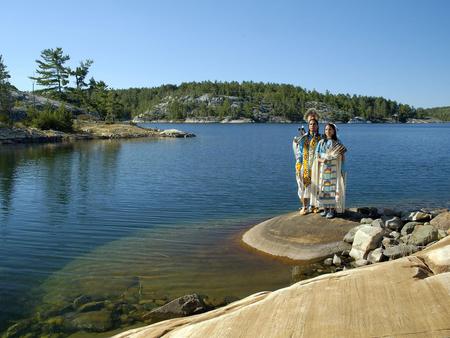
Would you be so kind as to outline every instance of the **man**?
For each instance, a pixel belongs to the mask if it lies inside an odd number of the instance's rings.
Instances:
[[[298,195],[302,205],[300,212],[301,216],[313,211],[313,206],[309,205],[311,190],[310,192],[311,180],[311,168],[314,157],[316,145],[320,139],[318,122],[319,114],[313,107],[307,110],[304,118],[308,123],[308,132],[304,131],[303,126],[300,132],[300,136],[294,137],[293,144],[293,149],[296,160],[296,179],[298,186]]]

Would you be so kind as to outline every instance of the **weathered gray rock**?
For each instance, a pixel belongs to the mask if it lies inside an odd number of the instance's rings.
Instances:
[[[380,218],[383,220],[385,228],[387,228],[396,231],[400,231],[401,227],[402,229],[403,224],[402,220],[399,217],[395,216],[384,216]]]
[[[395,231],[400,231],[403,225],[403,223],[399,217],[395,216],[392,217],[388,216],[383,216],[382,218],[384,222],[385,227]]]
[[[341,252],[341,256],[344,257],[348,257],[350,252],[350,250],[344,250]]]
[[[379,218],[380,219],[375,219],[371,224],[371,226],[381,228],[385,228],[385,226],[383,220]]]
[[[411,234],[407,234],[407,235],[402,236],[399,238],[399,242],[402,243],[406,244],[406,242],[407,244],[410,238],[411,238]]]
[[[430,224],[437,229],[442,229],[440,230],[448,231],[450,228],[450,212],[447,211],[447,212],[440,213],[440,214],[430,221]]]
[[[84,312],[77,315],[71,320],[71,326],[76,330],[84,330],[94,332],[104,332],[109,330],[113,327],[113,323],[111,317],[111,312],[107,310],[103,309],[104,310],[98,311]]]
[[[421,225],[423,223],[417,222],[408,222],[402,227],[401,231],[401,235],[404,236],[408,234],[411,234],[414,230],[414,229],[417,225]]]
[[[381,242],[384,233],[383,229],[377,227],[373,227],[369,225],[362,225],[360,229],[356,232],[353,243],[352,248],[350,252],[350,256],[356,260],[366,259],[368,252],[378,247]]]
[[[356,232],[361,228],[361,225],[359,225],[349,230],[347,234],[345,235],[343,240],[344,242],[352,244],[353,243]]]
[[[331,266],[333,263],[333,258],[326,258],[324,261],[324,265],[329,266]]]
[[[438,240],[439,240],[447,236],[448,235],[446,231],[441,229],[438,229]]]
[[[362,218],[360,221],[361,224],[371,224],[373,221],[373,219],[371,218]]]
[[[194,137],[195,135],[191,133],[186,132],[175,129],[168,129],[160,132],[160,136],[168,137],[181,138]]]
[[[431,225],[418,225],[411,234],[411,238],[408,240],[408,244],[419,246],[424,246],[431,242],[436,241],[438,238],[438,232],[436,228],[435,228]]]
[[[335,254],[333,258],[333,262],[332,260],[333,265],[338,266],[338,267],[341,266],[342,262],[341,258]]]
[[[364,259],[359,259],[355,261],[350,264],[355,267],[359,267],[367,265],[369,262],[368,260]]]
[[[403,244],[399,244],[399,245],[386,248],[383,252],[383,254],[391,259],[396,259],[398,258],[407,256],[413,253],[418,251],[419,249],[417,246],[413,245]]]
[[[368,256],[367,260],[371,263],[377,263],[382,261],[386,258],[383,254],[383,250],[381,248],[377,248],[369,253]]]
[[[151,311],[151,312],[144,316],[144,320],[160,320],[177,317],[186,316],[202,312],[207,309],[202,299],[196,294],[190,294],[176,299],[162,306]]]
[[[396,239],[387,237],[384,237],[382,241],[382,244],[384,248],[388,248],[389,247],[398,245],[399,243]]]
[[[402,220],[405,221],[416,221],[425,222],[430,220],[431,219],[431,215],[427,213],[419,212],[421,211],[418,211],[414,212],[406,213],[402,214]]]
[[[397,240],[401,237],[401,234],[400,233],[396,231],[393,231],[389,233],[389,237],[390,237]]]

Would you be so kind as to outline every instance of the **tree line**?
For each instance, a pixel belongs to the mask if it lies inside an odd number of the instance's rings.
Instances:
[[[410,118],[420,118],[431,116],[444,120],[450,120],[450,107],[444,107],[429,109],[418,108],[380,97],[340,94],[323,93],[288,84],[265,83],[246,81],[240,83],[235,81],[229,82],[208,81],[183,83],[179,85],[165,85],[149,88],[112,89],[103,81],[97,81],[92,77],[88,80],[89,71],[94,61],[90,59],[82,60],[74,67],[69,67],[70,56],[64,53],[62,48],[58,47],[53,49],[44,49],[36,61],[37,66],[34,75],[29,77],[40,87],[35,92],[40,95],[76,106],[107,121],[118,119],[129,119],[138,114],[154,111],[157,106],[164,102],[168,105],[165,110],[166,118],[182,120],[188,117],[223,117],[228,116],[234,118],[244,117],[253,118],[257,113],[265,112],[273,116],[277,116],[294,121],[301,120],[307,108],[313,103],[323,104],[330,108],[328,117],[332,120],[345,122],[353,117],[358,116],[375,122],[393,119],[403,122]],[[0,120],[7,120],[14,104],[10,94],[11,84],[9,83],[10,75],[0,54]],[[195,100],[205,94],[222,99],[213,105]],[[68,115],[48,108],[46,114],[56,119]],[[37,122],[40,112],[32,111],[29,115]]]
[[[203,82],[191,82],[178,85],[167,85],[151,88],[135,88],[115,90],[126,114],[131,116],[147,112],[152,112],[159,103],[168,101],[167,114],[166,118],[177,119],[183,119],[187,117],[196,117],[213,116],[217,117],[230,116],[234,118],[254,116],[255,111],[269,111],[272,115],[282,117],[294,121],[301,120],[307,108],[313,103],[323,103],[332,108],[329,116],[331,120],[345,122],[354,117],[359,116],[371,121],[380,122],[387,120],[396,120],[403,123],[409,118],[423,118],[429,116],[433,116],[443,120],[450,121],[450,111],[438,108],[433,110],[418,108],[381,97],[341,94],[332,94],[328,91],[321,93],[315,90],[307,90],[299,86],[286,84],[247,82],[219,82],[205,81]],[[186,100],[186,97],[199,97],[205,94],[218,97],[225,97],[221,104],[211,105]],[[234,107],[230,107],[230,101],[227,97],[238,99],[239,103]]]

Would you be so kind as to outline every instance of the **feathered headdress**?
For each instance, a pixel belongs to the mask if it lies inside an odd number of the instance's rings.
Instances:
[[[303,118],[307,122],[311,119],[313,118],[318,121],[319,121],[320,116],[316,109],[314,108],[309,108],[306,112]]]

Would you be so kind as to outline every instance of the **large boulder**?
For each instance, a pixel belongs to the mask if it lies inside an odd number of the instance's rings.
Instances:
[[[408,222],[402,227],[401,231],[401,235],[404,236],[412,233],[417,225],[421,225],[423,223],[415,222]]]
[[[362,225],[355,235],[351,251],[350,252],[350,256],[356,260],[365,259],[367,258],[367,254],[372,250],[378,247],[383,237],[384,231],[383,229],[377,227],[373,227],[369,225]]]
[[[196,294],[190,294],[176,299],[160,307],[153,310],[142,318],[145,320],[149,320],[154,321],[168,319],[170,318],[186,316],[198,313],[203,312],[207,309],[202,299]]]
[[[422,255],[426,262],[428,267],[436,274],[443,273],[450,273],[450,245],[441,245],[442,241],[441,241],[426,250],[422,254]]]
[[[384,221],[380,218],[376,219],[371,223],[371,226],[381,228],[385,228],[385,226]]]
[[[424,246],[438,239],[438,230],[431,225],[417,225],[411,235],[411,236],[408,241],[408,244],[419,246]]]
[[[345,236],[344,237],[343,241],[347,243],[352,244],[353,243],[356,232],[361,228],[361,225],[357,226],[356,226],[349,230]]]
[[[447,231],[450,229],[450,212],[446,211],[448,212],[445,212],[441,213],[431,220],[430,224],[437,229],[439,229]]]
[[[401,227],[402,229],[403,224],[402,220],[399,217],[395,216],[383,216],[382,218],[384,222],[384,225],[385,227],[395,231],[400,231]]]
[[[383,254],[391,259],[396,259],[398,258],[407,256],[412,254],[418,251],[419,249],[417,246],[413,245],[405,244],[401,243],[400,245],[387,247],[383,252]]]

